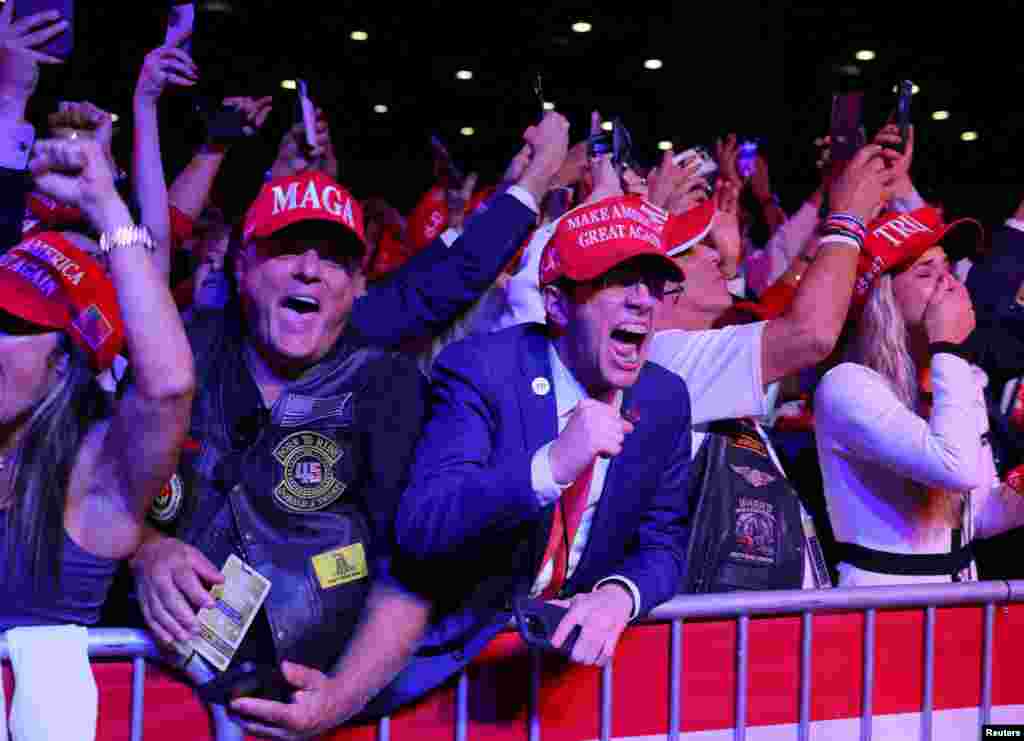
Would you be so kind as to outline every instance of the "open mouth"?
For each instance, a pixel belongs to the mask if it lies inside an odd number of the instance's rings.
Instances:
[[[300,315],[306,315],[319,312],[320,308],[320,304],[318,300],[308,296],[288,296],[282,300],[281,304],[283,308],[288,309]]]
[[[647,330],[633,326],[629,328],[621,327],[614,329],[611,333],[611,347],[620,365],[628,369],[632,369],[640,366],[640,350],[648,334]]]

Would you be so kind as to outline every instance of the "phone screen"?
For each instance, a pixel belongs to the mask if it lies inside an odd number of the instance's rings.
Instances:
[[[863,92],[854,92],[834,96],[830,131],[831,143],[831,158],[833,163],[844,163],[849,162],[864,143],[864,134],[861,126],[863,98]]]

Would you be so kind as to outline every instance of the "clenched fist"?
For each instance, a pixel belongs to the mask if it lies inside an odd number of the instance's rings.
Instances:
[[[597,456],[612,457],[621,452],[626,434],[633,431],[633,425],[622,417],[614,406],[594,399],[584,399],[577,405],[568,423],[549,450],[549,461],[555,482],[566,484],[575,480]]]

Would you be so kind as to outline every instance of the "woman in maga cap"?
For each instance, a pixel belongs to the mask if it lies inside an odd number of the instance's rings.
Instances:
[[[171,295],[152,258],[153,242],[147,230],[134,224],[131,215],[115,189],[112,169],[96,142],[81,139],[38,141],[30,165],[38,190],[80,208],[100,236],[98,253],[108,270],[57,232],[40,233],[0,256],[0,524],[2,573],[0,630],[23,625],[96,622],[118,561],[136,550],[145,513],[173,472],[187,423],[194,383],[192,355]],[[119,352],[128,356],[132,371],[111,410],[96,380]]]
[[[977,579],[971,546],[973,539],[988,537],[1024,523],[1024,498],[999,482],[988,440],[988,421],[983,393],[988,379],[972,362],[965,341],[975,328],[974,310],[965,286],[953,276],[942,242],[949,230],[962,224],[979,225],[971,220],[944,225],[937,210],[926,206],[907,213],[888,213],[868,225],[826,221],[824,239],[845,240],[863,245],[854,293],[855,323],[851,360],[825,374],[815,397],[816,434],[827,504],[839,551],[839,585],[847,586]]]

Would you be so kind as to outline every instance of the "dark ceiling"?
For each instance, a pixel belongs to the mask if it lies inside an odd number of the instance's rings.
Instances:
[[[729,129],[763,138],[777,192],[791,210],[814,188],[814,137],[826,132],[836,67],[856,62],[868,97],[866,124],[872,131],[895,103],[891,85],[905,76],[922,86],[914,101],[919,143],[916,171],[923,188],[959,211],[972,211],[990,220],[1003,216],[1023,194],[1012,145],[1024,120],[1018,101],[1024,63],[1018,57],[1019,17],[1003,3],[977,3],[986,10],[969,16],[962,7],[947,13],[934,3],[915,8],[894,3],[806,9],[738,2],[605,4],[599,11],[591,3],[555,1],[535,7],[497,2],[390,3],[260,2],[212,3],[239,7],[232,22],[195,39],[202,75],[212,91],[278,95],[277,111],[260,140],[241,146],[232,157],[224,190],[240,196],[256,188],[294,104],[279,81],[305,75],[330,118],[345,180],[358,195],[382,194],[406,210],[431,183],[428,134],[438,131],[463,166],[492,180],[516,148],[520,133],[539,113],[532,80],[542,72],[545,95],[573,122],[573,140],[582,137],[589,109],[598,108],[606,118],[621,116],[632,131],[642,159],[654,161],[657,141],[668,139],[683,147],[708,142]],[[155,3],[81,3],[76,16],[76,55],[67,67],[46,73],[39,107],[57,96],[91,99],[129,119],[131,91],[143,54],[161,40],[164,11]],[[186,95],[165,105],[164,142],[169,170],[180,168],[197,135]],[[876,51],[875,61],[854,62],[858,48]],[[588,34],[573,33],[571,25],[583,19],[594,26]],[[661,70],[647,71],[642,63],[653,56],[664,61]],[[964,143],[959,134],[968,129],[979,132],[979,141]],[[472,69],[474,78],[466,83],[455,78],[457,69]],[[950,110],[947,122],[931,121],[932,110]],[[368,42],[350,40],[353,30],[367,31]],[[128,152],[130,132],[119,134],[121,151]],[[373,113],[375,104],[388,105],[388,114]],[[473,137],[459,135],[465,125],[476,129]]]

